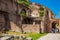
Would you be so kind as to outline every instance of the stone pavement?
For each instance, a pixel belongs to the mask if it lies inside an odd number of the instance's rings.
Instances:
[[[47,34],[47,35],[40,38],[37,40],[60,40],[60,34],[56,33],[51,33]]]

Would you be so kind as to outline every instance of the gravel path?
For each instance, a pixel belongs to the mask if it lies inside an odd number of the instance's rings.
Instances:
[[[60,34],[56,33],[51,33],[47,34],[47,35],[40,38],[37,40],[60,40]]]

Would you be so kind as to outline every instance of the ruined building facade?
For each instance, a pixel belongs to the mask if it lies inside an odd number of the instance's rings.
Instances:
[[[16,31],[16,32],[26,32],[29,33],[29,32],[37,32],[37,33],[40,33],[40,32],[52,32],[52,24],[56,20],[54,19],[54,14],[49,9],[43,6],[33,3],[30,4],[31,7],[30,8],[28,8],[26,6],[22,5],[22,8],[21,5],[16,3],[16,1],[13,1],[13,0],[0,0],[0,31],[2,31],[2,30],[11,30],[11,31]],[[20,15],[23,12],[25,13],[25,16],[22,16]],[[42,14],[41,13],[42,13]],[[41,15],[40,14],[41,14]],[[59,28],[60,28],[60,27]],[[60,29],[59,30],[60,30]]]

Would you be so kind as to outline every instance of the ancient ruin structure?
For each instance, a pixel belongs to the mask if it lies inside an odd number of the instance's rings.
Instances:
[[[57,23],[57,21],[54,17],[54,14],[47,8],[43,6],[33,3],[30,4],[31,7],[29,8],[25,7],[27,6],[22,5],[22,7],[19,3],[18,5],[15,0],[0,0],[0,31],[5,31],[9,30],[19,32],[27,32],[27,33],[31,32],[35,32],[39,33],[44,32],[52,32],[52,28],[55,28],[53,27],[52,27],[52,23],[55,22]],[[59,19],[58,22],[59,26],[60,26],[60,21]],[[24,13],[23,16],[19,14]],[[59,27],[58,26],[59,30],[60,32],[60,27]]]

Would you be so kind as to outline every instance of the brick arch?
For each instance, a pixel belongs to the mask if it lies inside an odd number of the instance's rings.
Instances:
[[[26,14],[26,9],[22,9],[21,11],[24,11]]]
[[[54,22],[56,21],[52,22],[52,28],[56,28],[55,24],[56,26],[56,22]]]
[[[52,26],[56,26],[54,25],[59,24],[59,21],[56,20],[52,22]]]
[[[52,20],[51,27],[51,31],[54,29],[58,29],[59,31],[59,28],[55,25],[58,24],[59,26],[59,21],[58,20],[54,20],[53,22]]]

